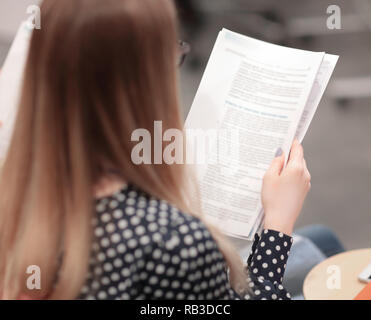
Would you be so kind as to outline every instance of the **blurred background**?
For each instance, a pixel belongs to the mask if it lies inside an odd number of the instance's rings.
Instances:
[[[188,113],[219,30],[224,27],[243,34],[278,44],[316,51],[324,51],[341,56],[332,79],[304,141],[306,157],[312,176],[312,188],[297,227],[312,224],[325,224],[335,231],[347,249],[371,247],[371,72],[371,0],[346,0],[342,1],[308,0],[177,0],[181,25],[181,38],[191,44],[192,50],[181,70],[181,92],[184,115]],[[38,4],[38,0],[0,0],[0,66],[3,62],[19,24],[27,18],[26,9],[29,4]],[[337,4],[341,8],[342,26],[341,30],[329,30],[326,26],[328,6]]]

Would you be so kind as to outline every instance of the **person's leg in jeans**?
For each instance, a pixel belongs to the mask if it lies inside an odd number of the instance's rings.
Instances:
[[[284,279],[284,285],[293,297],[298,299],[303,298],[302,293],[302,288],[305,277],[313,267],[330,256],[344,251],[344,248],[334,233],[329,228],[319,225],[313,225],[296,230],[294,234],[294,244],[291,250],[290,256],[288,260],[287,267]]]
[[[326,257],[330,257],[334,255],[345,251],[343,246],[333,231],[327,227],[322,225],[311,225],[306,227],[301,228],[295,231],[295,234],[305,237],[312,241],[324,254]]]

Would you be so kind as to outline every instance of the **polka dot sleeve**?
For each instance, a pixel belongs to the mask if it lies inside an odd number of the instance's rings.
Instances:
[[[273,230],[263,230],[261,237],[255,234],[255,240],[252,247],[252,251],[248,261],[248,269],[251,280],[252,294],[255,299],[291,299],[290,294],[283,288],[282,283],[287,261],[293,240],[290,236],[284,234]]]

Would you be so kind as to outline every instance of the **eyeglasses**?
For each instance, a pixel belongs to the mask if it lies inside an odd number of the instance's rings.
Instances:
[[[177,66],[180,67],[184,62],[186,58],[186,57],[191,50],[191,46],[187,43],[183,41],[178,41],[178,57]]]

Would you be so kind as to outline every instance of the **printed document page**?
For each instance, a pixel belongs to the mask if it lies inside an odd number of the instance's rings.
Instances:
[[[256,219],[262,214],[260,195],[262,179],[278,148],[281,148],[288,154],[299,123],[310,94],[325,53],[312,52],[283,47],[256,40],[224,29],[219,35],[204,74],[186,123],[187,135],[189,129],[215,130],[220,135],[209,144],[204,156],[205,163],[197,163],[203,209],[212,223],[216,224],[227,234],[248,239],[252,230],[258,228],[261,223]],[[201,152],[196,140],[189,137],[188,142],[195,155]]]
[[[300,142],[302,142],[312,120],[329,81],[337,63],[339,57],[335,55],[325,54],[323,61],[320,67],[318,72],[310,94],[302,115],[297,129],[296,136]]]

